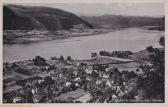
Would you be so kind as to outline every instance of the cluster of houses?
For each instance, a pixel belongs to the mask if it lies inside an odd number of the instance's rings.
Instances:
[[[106,64],[97,64],[91,65],[83,64],[78,61],[70,60],[72,61],[60,61],[57,59],[53,59],[51,60],[45,60],[45,64],[42,66],[33,65],[35,64],[31,61],[19,62],[12,64],[8,68],[4,67],[6,69],[5,72],[11,71],[11,67],[13,67],[13,72],[19,73],[27,76],[28,77],[16,80],[13,87],[18,87],[16,88],[10,88],[15,90],[10,90],[6,91],[7,88],[4,88],[3,98],[4,102],[9,103],[38,103],[42,102],[57,103],[64,103],[89,102],[93,103],[106,102],[111,102],[123,97],[127,95],[134,88],[130,84],[129,80],[137,77],[135,76],[141,75],[140,70],[136,69],[136,72],[123,71],[123,73],[116,68],[110,67]],[[18,68],[23,68],[19,72],[18,72]],[[25,72],[31,72],[29,73],[22,73]],[[7,67],[10,64],[6,64]],[[3,85],[6,86],[6,84]],[[5,82],[5,77],[4,80]]]

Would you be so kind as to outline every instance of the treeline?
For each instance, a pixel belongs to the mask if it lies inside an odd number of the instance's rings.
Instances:
[[[147,17],[139,17],[129,16],[113,15],[105,15],[101,16],[80,16],[89,23],[93,25],[95,29],[96,28],[110,28],[114,29],[119,28],[131,27],[135,27],[152,26],[164,26],[164,22],[165,18],[163,17],[159,18]]]
[[[98,53],[102,56],[108,56],[112,57],[125,58],[129,58],[129,54],[130,55],[133,53],[130,51],[114,51],[110,52],[106,51],[101,51]]]
[[[138,83],[138,88],[144,90],[145,94],[144,97],[147,99],[154,99],[161,100],[163,103],[165,100],[165,47],[165,38],[163,37],[161,37],[159,41],[160,45],[164,48],[154,48],[151,46],[147,47],[146,49],[149,53],[153,53],[149,56],[149,60],[151,64],[152,65],[141,65],[140,68],[142,69],[146,76],[144,77],[139,78]]]

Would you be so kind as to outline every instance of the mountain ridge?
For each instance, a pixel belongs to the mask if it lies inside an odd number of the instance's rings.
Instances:
[[[117,28],[126,27],[136,27],[153,26],[160,26],[164,27],[164,25],[165,21],[164,23],[165,18],[164,17],[158,18],[143,16],[131,16],[115,15],[104,15],[100,16],[80,16],[81,18],[94,26],[94,28],[115,28],[119,27]]]
[[[93,26],[79,17],[74,14],[71,13],[60,9],[47,7],[37,6],[31,6],[13,5],[9,5],[9,4],[3,6],[3,26],[4,30],[35,30],[33,29],[42,30],[67,30],[73,28],[74,25],[82,24],[86,27],[89,28],[93,28]]]

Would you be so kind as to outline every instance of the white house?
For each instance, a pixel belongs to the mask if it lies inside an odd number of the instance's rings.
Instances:
[[[73,83],[69,82],[67,82],[65,83],[66,87],[68,87]]]
[[[74,79],[74,81],[79,82],[81,80],[80,77],[78,77]]]
[[[86,67],[85,72],[88,74],[92,74],[92,70],[91,70],[87,68]]]
[[[106,83],[107,86],[112,87],[112,86],[109,80],[107,80]]]
[[[76,85],[74,86],[79,87],[79,84],[77,83],[74,84]]]

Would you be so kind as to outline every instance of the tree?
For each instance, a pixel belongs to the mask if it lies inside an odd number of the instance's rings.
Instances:
[[[59,60],[62,61],[64,61],[64,57],[62,56],[60,56]]]
[[[68,56],[67,59],[69,61],[71,61],[72,60],[71,56]]]
[[[51,57],[50,60],[57,60],[57,57]]]
[[[97,57],[97,53],[92,52],[91,55],[92,58]]]
[[[44,83],[47,85],[53,84],[54,83],[54,79],[53,81],[52,78],[50,76],[46,76],[45,78],[44,76]]]
[[[154,50],[153,46],[149,46],[145,49],[149,52],[152,53]]]
[[[159,41],[159,44],[164,47],[165,47],[165,38],[163,37],[161,37]]]
[[[141,87],[145,92],[146,93],[145,98],[151,99],[158,98],[163,101],[164,101],[164,97],[165,93],[164,92],[165,88],[164,83],[165,79],[164,81],[165,75],[165,69],[164,52],[164,48],[162,49],[154,48],[151,53],[153,54],[149,56],[150,58],[149,57],[151,64],[151,66],[146,65],[142,66],[141,65],[142,70],[146,71],[144,72],[146,76],[144,78],[140,78],[140,80],[138,82],[139,87]]]
[[[34,65],[41,66],[45,66],[46,64],[46,60],[40,56],[37,56],[33,59]]]

